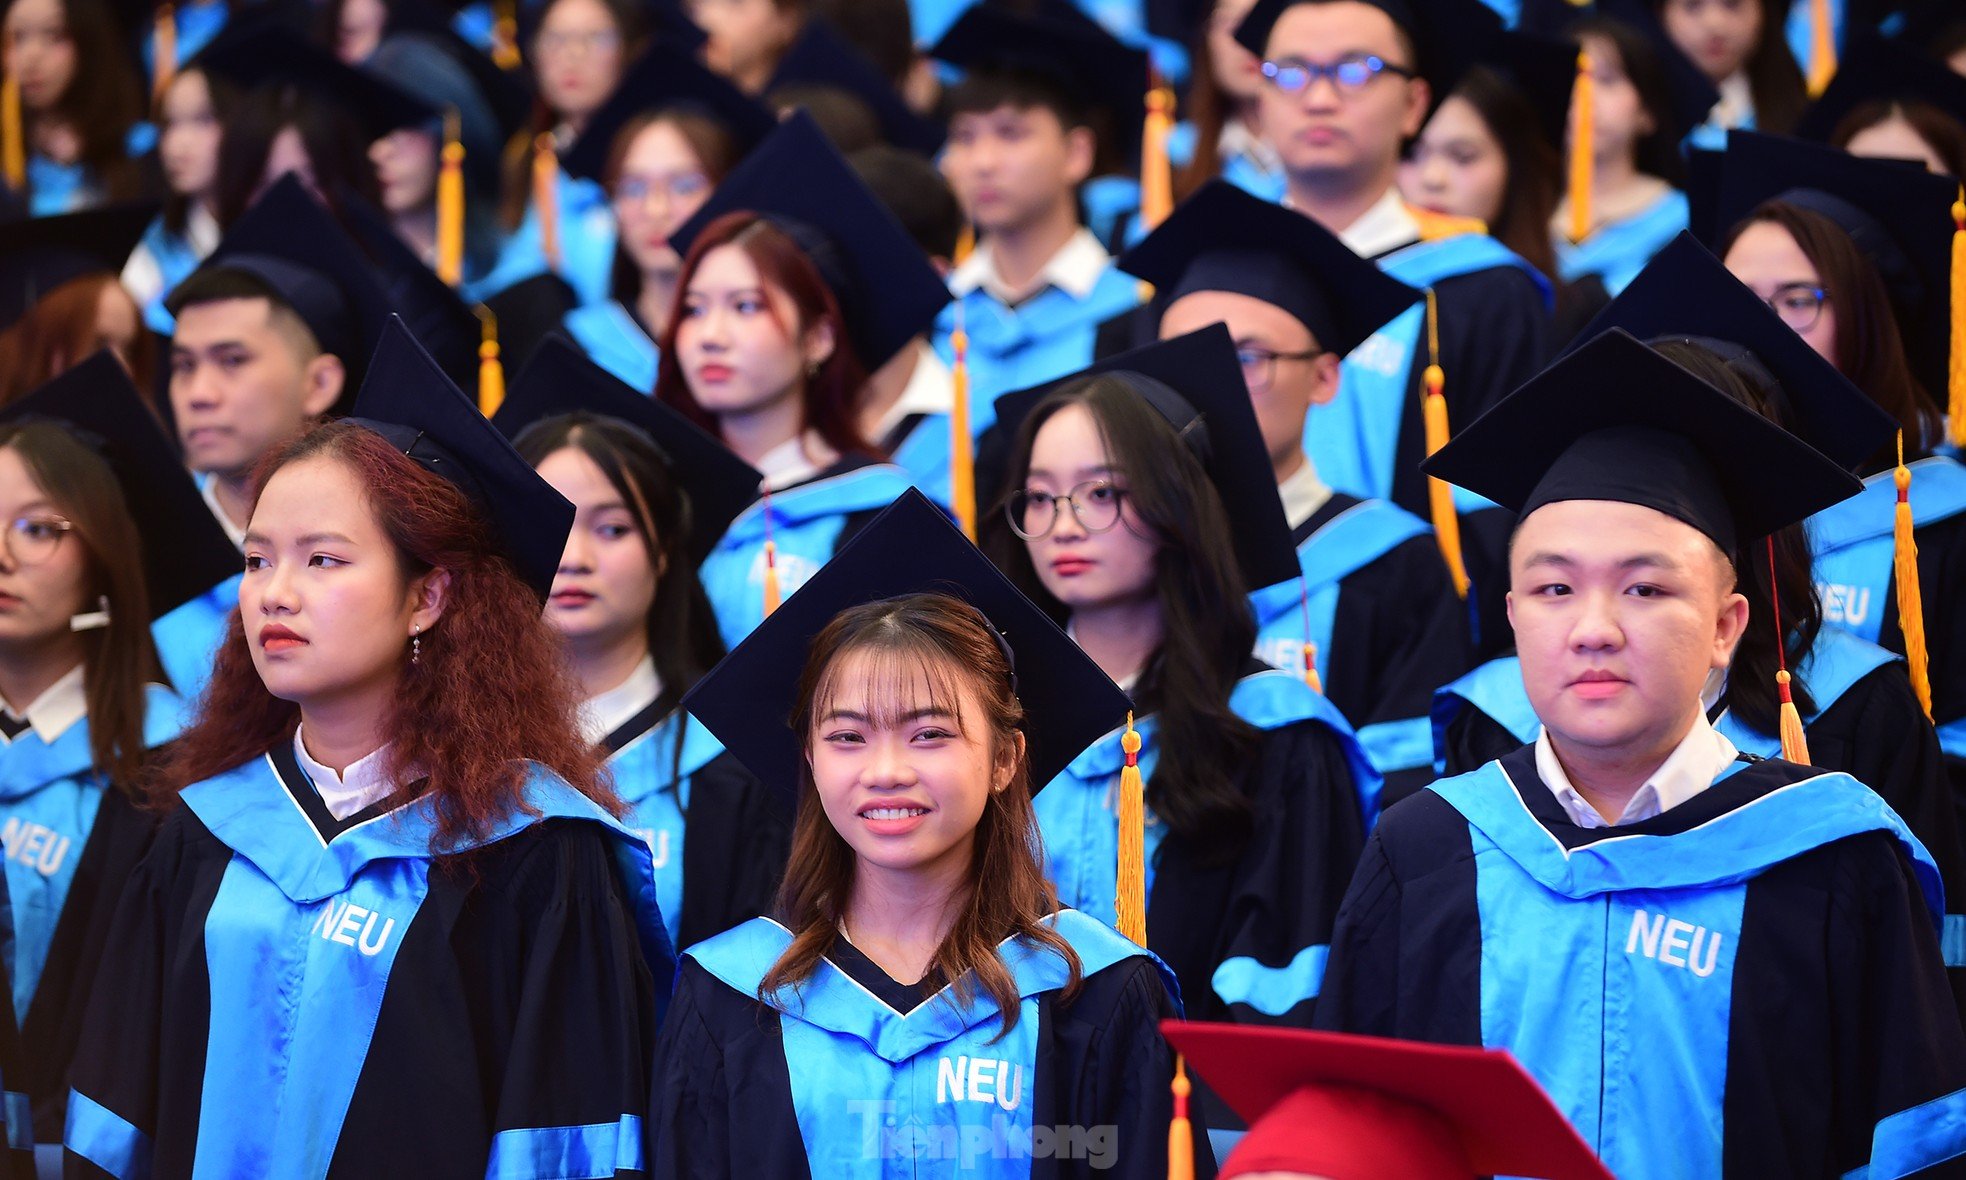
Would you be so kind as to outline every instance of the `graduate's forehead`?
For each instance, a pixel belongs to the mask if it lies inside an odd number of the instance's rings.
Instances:
[[[1568,500],[1542,505],[1519,522],[1510,547],[1510,567],[1516,574],[1546,568],[1565,570],[1645,568],[1696,575],[1715,569],[1723,557],[1713,541],[1694,527],[1654,508],[1617,501]]]
[[[829,661],[816,687],[811,715],[816,725],[839,719],[857,720],[878,728],[895,726],[915,718],[942,717],[960,726],[966,704],[975,707],[977,689],[973,673],[966,672],[953,658],[922,643],[866,643],[842,649]]]

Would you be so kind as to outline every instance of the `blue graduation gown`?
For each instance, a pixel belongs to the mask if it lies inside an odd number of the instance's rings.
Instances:
[[[529,204],[519,227],[505,242],[491,271],[471,284],[465,293],[466,302],[481,301],[523,280],[551,270],[565,280],[582,306],[608,301],[616,243],[616,228],[608,196],[597,182],[558,171],[555,181],[559,267],[548,267],[537,209]]]
[[[174,69],[179,69],[222,32],[229,19],[229,6],[226,0],[188,0],[174,7]],[[156,50],[156,30],[153,22],[145,31],[141,51],[147,76],[154,81],[157,75]]]
[[[1101,323],[1134,309],[1140,302],[1139,281],[1109,265],[1084,299],[1052,286],[1012,308],[978,287],[944,308],[936,320],[933,345],[945,362],[954,363],[949,338],[957,322],[960,307],[969,344],[968,353],[972,430],[979,434],[995,421],[994,400],[999,396],[1066,376],[1088,366],[1095,358],[1096,337]]]
[[[829,560],[854,529],[909,488],[907,473],[891,464],[845,459],[813,480],[771,493],[742,511],[700,566],[699,575],[716,614],[726,646],[733,648],[762,621],[766,539],[773,540],[780,598],[788,597]]]
[[[659,359],[659,348],[639,323],[619,301],[611,300],[574,308],[563,319],[566,330],[593,361],[636,390],[653,394]]]
[[[427,797],[334,820],[298,767],[290,745],[185,790],[125,893],[74,1070],[65,1141],[70,1175],[344,1177],[384,1175],[597,1176],[639,1172],[654,1026],[674,972],[646,845],[549,771],[535,765],[525,791],[535,815],[514,810],[482,841],[452,850],[469,861],[434,860],[435,807]]]
[[[1589,275],[1599,276],[1608,295],[1616,297],[1656,253],[1688,226],[1689,204],[1684,192],[1671,188],[1644,210],[1598,227],[1580,243],[1573,244],[1562,234],[1554,236],[1558,273],[1563,283],[1575,283]]]
[[[1258,751],[1236,777],[1254,812],[1249,845],[1233,865],[1215,865],[1206,851],[1171,841],[1150,810],[1145,831],[1149,946],[1176,972],[1191,1017],[1303,1024],[1321,979],[1335,906],[1362,842],[1362,815],[1376,807],[1378,778],[1337,709],[1292,674],[1265,668],[1242,678],[1229,701],[1237,715],[1259,730]],[[1118,848],[1118,781],[1125,760],[1117,730],[1090,746],[1034,798],[1052,879],[1064,904],[1113,922]],[[1158,760],[1157,717],[1139,719],[1141,773],[1150,782]]]
[[[1530,748],[1438,784],[1388,812],[1369,842],[1341,914],[1316,1019],[1320,1028],[1509,1049],[1540,1082],[1585,1140],[1619,1177],[1906,1175],[1966,1152],[1966,1041],[1939,963],[1940,878],[1925,851],[1881,798],[1847,775],[1772,761],[1733,762],[1708,789],[1653,819],[1603,830],[1576,827],[1538,775]]]
[[[162,664],[178,694],[190,703],[200,697],[212,673],[213,662],[238,611],[239,591],[243,574],[232,576],[206,592],[181,604],[152,622],[151,632]]]
[[[1069,1002],[1060,992],[1069,977],[1062,957],[1012,938],[998,946],[1021,995],[1017,1025],[1005,1034],[1000,1010],[985,991],[960,1000],[952,987],[896,984],[842,938],[802,986],[757,999],[760,981],[791,940],[790,931],[760,917],[686,952],[674,1006],[661,1036],[655,1086],[652,1177],[809,1176],[845,1178],[1071,1175],[1164,1177],[1172,1058],[1154,1023],[1180,1010],[1174,981],[1150,954],[1088,916],[1064,909],[1047,920],[1080,957],[1085,985]]]

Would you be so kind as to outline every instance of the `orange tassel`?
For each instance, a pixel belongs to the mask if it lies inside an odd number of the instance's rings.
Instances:
[[[1194,1154],[1193,1131],[1188,1109],[1192,1085],[1185,1072],[1185,1059],[1177,1053],[1175,1070],[1171,1085],[1173,1112],[1169,1129],[1168,1152],[1168,1180],[1194,1180]]]
[[[515,0],[495,0],[492,37],[491,56],[495,64],[502,70],[517,70],[522,64],[522,56],[519,51]]]
[[[1771,536],[1766,543],[1767,550],[1773,622],[1777,635],[1777,650],[1778,668],[1776,679],[1780,701],[1778,726],[1782,759],[1799,765],[1811,765],[1802,719],[1792,698],[1790,673],[1786,670],[1786,643],[1788,630],[1780,608],[1774,543]]]
[[[26,157],[20,91],[18,81],[10,76],[0,82],[0,171],[9,187],[17,192],[24,190],[26,183]]]
[[[454,108],[446,112],[444,141],[436,197],[437,221],[437,249],[436,272],[442,281],[454,288],[461,283],[464,249],[465,192],[462,171],[465,153],[459,137],[459,114]]]
[[[1950,328],[1948,390],[1949,423],[1951,440],[1956,447],[1966,448],[1966,186],[1962,186],[1951,210],[1955,225],[1952,243],[1950,282]]]
[[[951,507],[964,534],[973,542],[977,539],[977,512],[974,467],[973,442],[970,429],[968,363],[968,342],[963,319],[963,303],[959,300],[956,304],[956,326],[950,337],[953,354],[952,377],[952,409],[950,417],[951,468],[950,473]]]
[[[1573,244],[1582,242],[1590,233],[1592,226],[1592,186],[1594,167],[1594,97],[1595,83],[1590,55],[1581,51],[1577,54],[1577,70],[1571,105],[1571,137],[1568,180],[1569,220],[1568,236]]]
[[[1316,668],[1317,646],[1310,638],[1310,619],[1308,607],[1308,585],[1300,575],[1300,607],[1304,639],[1301,646],[1302,676],[1307,686],[1313,691],[1322,695],[1321,679]]]
[[[959,266],[966,262],[974,251],[976,244],[976,236],[973,224],[965,222],[960,233],[955,248],[954,256],[951,261],[954,265]]]
[[[1897,500],[1894,510],[1894,578],[1896,585],[1900,628],[1904,638],[1908,670],[1915,694],[1929,720],[1932,708],[1928,650],[1923,620],[1922,597],[1912,510],[1908,500],[1912,476],[1903,459],[1903,437],[1901,431],[1898,440],[1898,463],[1894,472]]]
[[[1116,926],[1121,933],[1143,947],[1147,941],[1146,921],[1144,787],[1137,761],[1142,741],[1134,726],[1133,714],[1129,712],[1122,741],[1125,758],[1119,789],[1119,838],[1116,890]]]
[[[1159,226],[1172,211],[1174,204],[1172,178],[1167,142],[1174,125],[1175,95],[1150,67],[1149,88],[1145,98],[1146,114],[1143,126],[1140,219],[1144,230],[1150,231]]]
[[[174,79],[177,67],[177,43],[174,4],[167,0],[156,11],[154,19],[154,61],[153,100],[159,102]]]
[[[552,135],[543,133],[535,137],[532,172],[533,201],[540,228],[541,248],[549,269],[558,270],[561,262],[557,232],[557,188],[558,166]]]
[[[1426,326],[1430,362],[1423,375],[1423,408],[1426,452],[1429,457],[1446,444],[1450,436],[1447,408],[1444,397],[1444,371],[1439,363],[1436,295],[1430,287],[1426,293]],[[1442,480],[1428,477],[1430,512],[1438,544],[1459,597],[1466,599],[1469,583],[1462,555],[1457,515],[1450,486]]]
[[[496,413],[505,399],[505,385],[495,316],[481,304],[477,310],[481,321],[481,342],[478,352],[480,359],[478,402],[481,412],[488,418]]]
[[[769,488],[763,492],[764,502],[762,506],[764,526],[766,535],[763,550],[765,565],[763,577],[762,599],[763,615],[768,618],[781,604],[781,588],[776,563],[776,548],[772,533],[773,524]]]
[[[1806,79],[1808,95],[1812,98],[1820,96],[1833,78],[1837,69],[1837,51],[1831,17],[1830,0],[1811,0],[1811,33],[1810,56]]]

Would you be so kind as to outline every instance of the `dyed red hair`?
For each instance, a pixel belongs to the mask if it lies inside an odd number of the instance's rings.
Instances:
[[[783,294],[797,309],[798,323],[780,325],[794,341],[818,323],[830,326],[835,343],[832,354],[803,385],[803,428],[817,432],[827,445],[840,454],[875,454],[877,449],[861,435],[855,406],[867,374],[854,348],[840,305],[813,262],[793,239],[758,212],[734,211],[716,219],[698,235],[680,269],[675,303],[662,336],[655,396],[713,435],[723,437],[715,417],[698,403],[683,374],[676,345],[689,285],[703,258],[712,250],[729,244],[741,249],[757,269],[762,284]]]
[[[451,574],[443,620],[422,637],[420,662],[411,667],[408,647],[383,735],[395,766],[427,769],[427,792],[437,801],[438,849],[482,835],[515,810],[528,811],[521,794],[528,759],[543,764],[615,815],[625,809],[606,784],[596,751],[579,733],[575,720],[577,691],[536,599],[496,549],[483,515],[457,487],[408,459],[377,434],[355,424],[319,424],[269,455],[257,471],[255,498],[279,469],[301,460],[324,459],[344,464],[368,491],[368,504],[392,543],[406,580],[438,568]],[[236,611],[193,726],[175,743],[160,770],[161,786],[169,793],[237,767],[292,739],[299,719],[298,706],[269,694],[254,668]]]
[[[36,301],[26,314],[0,337],[0,406],[20,398],[106,346],[98,333],[98,310],[103,292],[113,287],[128,300],[116,276],[106,271],[87,274],[61,284]],[[154,354],[153,335],[143,324],[133,300],[130,307],[139,327],[128,355],[117,354],[131,374],[132,381],[147,398],[153,394]]]

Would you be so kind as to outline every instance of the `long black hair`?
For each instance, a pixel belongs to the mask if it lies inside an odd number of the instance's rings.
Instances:
[[[1231,711],[1229,697],[1249,662],[1257,629],[1234,549],[1225,508],[1201,464],[1172,426],[1119,376],[1099,375],[1069,383],[1045,398],[1021,423],[1004,483],[1011,494],[1024,487],[1037,431],[1058,411],[1076,404],[1091,413],[1132,510],[1160,542],[1154,569],[1164,638],[1143,673],[1134,697],[1141,713],[1158,717],[1159,761],[1145,796],[1155,815],[1207,863],[1227,863],[1239,856],[1251,833],[1251,804],[1238,787],[1233,769],[1246,764],[1256,742],[1256,730]],[[1062,623],[1069,611],[1041,585],[1025,543],[1012,531],[1001,507],[983,522],[985,552],[1033,600]]]

